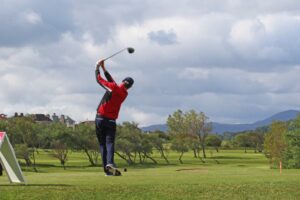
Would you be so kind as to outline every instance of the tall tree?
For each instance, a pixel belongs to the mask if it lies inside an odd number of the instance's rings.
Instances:
[[[59,160],[61,165],[63,166],[63,167],[65,171],[66,167],[65,165],[68,159],[68,155],[69,151],[68,146],[61,140],[56,140],[52,142],[52,146],[53,150],[52,156],[58,159]]]
[[[188,143],[187,139],[189,135],[189,127],[186,118],[184,114],[181,110],[176,110],[171,116],[170,114],[167,120],[168,130],[168,131],[172,138],[171,143],[171,149],[172,149],[180,153],[179,158],[180,163],[182,163],[182,157],[184,153],[188,151]]]
[[[189,133],[188,126],[186,119],[183,112],[180,110],[176,110],[171,116],[170,114],[167,120],[168,129],[169,133],[174,135],[175,134],[187,134]]]
[[[149,159],[155,164],[157,164],[157,162],[152,156],[153,142],[152,144],[151,136],[150,136],[146,134],[141,134],[141,142],[142,146],[141,150],[142,156],[143,158],[142,163],[144,163],[145,159]]]
[[[206,142],[206,145],[211,147],[215,148],[216,151],[219,152],[219,149],[221,145],[222,141],[220,137],[216,135],[211,134],[209,135],[208,135],[205,142]]]
[[[31,167],[32,165],[31,156],[32,158],[32,152],[30,148],[28,148],[27,144],[16,144],[15,147],[15,152],[17,157],[20,158],[24,159],[25,163],[27,167]],[[37,170],[35,169],[34,169],[35,171]]]
[[[234,142],[236,145],[244,148],[244,152],[247,153],[247,147],[250,147],[251,145],[250,138],[248,133],[244,132],[245,133],[240,133],[236,135],[235,134],[234,141]]]
[[[135,163],[135,160],[138,155],[138,157],[141,163],[142,161],[142,148],[141,131],[138,127],[138,124],[137,124],[133,122],[132,123],[128,122],[123,122],[122,125],[118,125],[117,128],[117,135],[116,139],[115,152],[119,157],[123,159],[129,164],[131,164]]]
[[[197,136],[195,135],[188,135],[187,140],[189,144],[190,149],[192,149],[194,156],[194,158],[202,158],[199,155],[199,153],[201,149],[201,145]]]
[[[177,134],[173,136],[172,140],[171,149],[176,151],[180,153],[179,160],[180,163],[183,164],[182,158],[184,153],[187,152],[188,152],[189,149],[188,142],[186,141],[188,137],[186,135],[182,134]]]
[[[31,119],[33,118],[27,117],[17,117],[10,120],[10,133],[13,138],[15,144],[20,144],[19,148],[24,149],[22,150],[27,151],[22,154],[18,154],[23,156],[25,160],[27,165],[32,165],[35,172],[36,171],[37,173],[36,162],[36,156],[37,150],[39,146],[39,139],[38,135],[40,130],[40,126]],[[29,159],[33,160],[29,162],[28,159]],[[19,139],[16,138],[19,137]]]
[[[265,136],[264,148],[266,157],[269,158],[270,164],[271,165],[275,165],[276,167],[281,160],[282,162],[283,153],[287,146],[285,139],[285,134],[287,130],[287,125],[285,122],[275,121],[271,124],[270,129]]]
[[[164,133],[160,131],[156,131],[156,132],[150,134],[150,139],[153,146],[160,154],[161,158],[163,158],[168,165],[169,163],[167,156],[168,158],[168,150],[167,145],[170,141],[170,140],[166,133]]]
[[[194,135],[195,135],[198,137],[202,150],[203,154],[203,158],[206,158],[206,154],[205,149],[206,149],[206,145],[205,141],[212,129],[211,123],[208,122],[208,118],[209,119],[203,112],[198,113],[196,112],[197,111],[191,110],[185,114],[185,117],[187,122],[188,130],[189,134]]]
[[[184,137],[188,137],[190,138],[194,136],[198,138],[202,150],[203,156],[203,158],[206,158],[206,154],[205,150],[206,146],[205,141],[212,128],[211,123],[208,123],[208,118],[203,112],[197,113],[196,111],[192,110],[188,112],[184,113],[180,110],[178,110],[169,116],[167,122],[169,129],[170,134],[180,135],[173,141],[176,141],[176,145],[185,144],[182,142],[179,143],[177,140],[180,139],[187,142],[188,140]],[[181,148],[184,149],[184,146]]]
[[[68,159],[68,155],[70,151],[69,151],[72,146],[72,139],[71,135],[72,129],[67,127],[63,124],[59,123],[55,123],[50,125],[51,129],[52,127],[51,138],[51,146],[53,150],[52,155],[53,157],[57,158],[60,162],[64,169],[66,169],[66,166],[65,166]]]
[[[283,166],[286,168],[300,168],[300,114],[295,120],[290,123],[287,133],[285,134],[285,138],[287,143],[287,147],[283,153]]]
[[[249,141],[251,145],[254,149],[254,152],[257,153],[257,151],[260,152],[262,152],[263,148],[264,140],[264,133],[262,132],[260,132],[257,130],[253,131],[251,131],[248,133]]]
[[[73,149],[78,150],[82,150],[86,155],[91,165],[94,166],[97,164],[100,153],[99,152],[99,147],[98,142],[95,137],[96,137],[95,132],[95,127],[93,123],[93,125],[87,124],[82,124],[84,123],[77,125],[73,131],[71,131],[71,136],[72,138],[71,143]]]

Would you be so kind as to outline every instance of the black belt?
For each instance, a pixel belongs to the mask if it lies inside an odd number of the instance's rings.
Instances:
[[[96,114],[96,118],[100,119],[101,121],[101,119],[110,121],[111,122],[116,122],[116,120],[115,119],[111,119],[103,116],[99,114]]]

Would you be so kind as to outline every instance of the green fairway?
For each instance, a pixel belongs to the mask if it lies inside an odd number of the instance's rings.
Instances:
[[[148,164],[142,165],[128,166],[121,160],[116,159],[120,167],[127,167],[129,170],[120,177],[105,177],[101,167],[89,167],[89,163],[84,154],[72,152],[67,163],[67,170],[63,170],[58,161],[48,155],[48,153],[41,150],[37,158],[38,168],[38,173],[33,172],[25,167],[22,167],[28,185],[20,185],[10,184],[6,175],[0,178],[0,200],[11,199],[98,199],[199,199],[300,199],[300,170],[284,170],[281,175],[278,170],[269,168],[267,159],[262,154],[250,152],[246,153],[236,150],[223,150],[219,153],[207,151],[208,157],[203,164],[200,159],[193,158],[191,151],[183,156],[183,160],[184,164],[179,164],[178,160],[178,155],[174,152],[169,155],[170,165],[166,165],[158,155],[155,157],[159,163],[158,165]]]

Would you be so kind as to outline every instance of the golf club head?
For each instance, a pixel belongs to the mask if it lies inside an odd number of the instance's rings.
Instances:
[[[128,53],[132,54],[134,52],[134,48],[130,47],[126,48],[125,48],[119,51],[108,57],[104,59],[104,61],[109,59],[113,57],[126,50],[128,51]]]
[[[135,50],[133,49],[135,48],[130,47],[127,48],[128,53],[132,54],[132,52],[133,54]]]

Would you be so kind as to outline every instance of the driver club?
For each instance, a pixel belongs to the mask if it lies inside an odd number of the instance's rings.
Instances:
[[[129,54],[135,53],[134,52],[134,48],[130,47],[126,47],[128,48],[125,48],[119,51],[104,59],[104,61],[105,61],[110,58],[126,50],[127,50]]]

